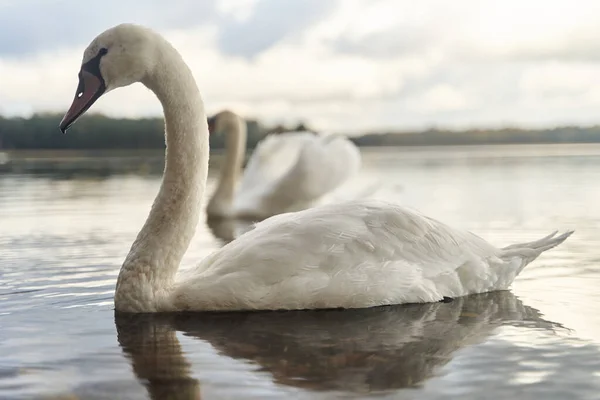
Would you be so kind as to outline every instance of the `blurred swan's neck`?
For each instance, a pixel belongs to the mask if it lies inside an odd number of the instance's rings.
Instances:
[[[243,161],[245,156],[247,137],[247,129],[245,121],[241,118],[233,115],[226,114],[218,117],[227,119],[223,121],[218,121],[218,124],[225,127],[225,156],[224,163],[220,170],[220,176],[218,185],[207,206],[207,214],[211,217],[232,217],[233,212],[232,207],[233,200],[236,190],[236,184],[241,173]]]

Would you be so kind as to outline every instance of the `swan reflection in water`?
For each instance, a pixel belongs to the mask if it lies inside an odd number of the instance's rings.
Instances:
[[[200,399],[200,383],[191,376],[191,368],[176,336],[176,331],[208,342],[222,355],[251,362],[270,374],[275,383],[315,391],[340,391],[348,393],[365,393],[412,387],[433,376],[436,370],[450,361],[457,350],[483,341],[502,325],[551,330],[564,329],[561,325],[543,319],[539,311],[525,305],[508,290],[456,298],[453,302],[386,306],[368,309],[231,313],[115,314],[119,342],[124,352],[130,357],[135,375],[146,384],[151,399]]]

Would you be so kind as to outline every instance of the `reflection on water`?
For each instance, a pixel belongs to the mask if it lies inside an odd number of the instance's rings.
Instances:
[[[447,304],[411,305],[362,310],[273,313],[126,316],[114,314],[112,297],[119,268],[145,218],[160,184],[161,158],[151,154],[82,156],[77,158],[46,157],[42,163],[34,155],[12,156],[0,172],[0,399],[75,398],[85,399],[212,398],[391,398],[395,399],[510,398],[596,399],[600,389],[600,276],[599,267],[600,207],[600,146],[596,145],[570,146],[505,146],[368,150],[364,154],[364,168],[350,189],[354,194],[380,181],[383,186],[376,196],[405,204],[452,225],[470,229],[499,246],[536,239],[555,229],[576,229],[575,234],[561,246],[546,253],[523,271],[509,292],[472,296]],[[182,265],[189,267],[250,226],[239,221],[202,221]],[[214,190],[215,169],[209,176],[209,191]],[[211,165],[218,166],[220,157],[211,157]]]
[[[190,364],[186,359],[175,333],[180,330],[187,336],[207,341],[222,355],[251,362],[270,374],[276,383],[309,390],[372,393],[416,386],[433,375],[436,369],[450,361],[456,350],[484,341],[499,326],[504,325],[553,331],[564,328],[558,324],[544,320],[538,311],[523,305],[511,292],[498,292],[456,299],[453,303],[444,303],[382,307],[371,309],[343,311],[337,310],[278,312],[154,315],[130,315],[117,313],[115,318],[120,346],[131,358],[134,371],[137,377],[145,382],[153,399],[169,398],[188,399],[195,393],[199,399],[199,383],[190,376]]]

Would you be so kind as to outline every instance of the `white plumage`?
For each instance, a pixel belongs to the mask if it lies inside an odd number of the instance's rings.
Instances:
[[[389,304],[431,302],[450,297],[507,289],[522,268],[544,251],[564,241],[570,232],[557,237],[552,235],[537,242],[510,246],[504,249],[498,249],[472,233],[455,229],[418,213],[390,203],[373,200],[363,200],[321,206],[300,212],[278,215],[264,221],[205,260],[188,275],[183,274],[177,284],[172,307],[179,310],[191,305],[204,309],[270,309],[355,308]]]
[[[439,301],[444,298],[508,288],[521,269],[543,252],[563,242],[572,232],[498,249],[472,233],[455,229],[418,213],[390,203],[364,200],[324,205],[298,212],[281,214],[261,222],[252,230],[210,255],[196,267],[177,275],[177,271],[196,229],[208,171],[208,127],[202,100],[191,72],[177,51],[159,35],[145,28],[124,24],[108,30],[96,38],[85,52],[80,79],[84,82],[60,126],[64,132],[103,92],[140,81],[155,93],[163,105],[165,114],[167,151],[163,182],[146,222],[135,240],[119,274],[115,295],[115,307],[117,311],[135,312],[328,308],[333,307],[356,308],[398,303]],[[100,64],[95,68],[88,67],[95,59]],[[106,85],[105,91],[98,82]]]
[[[339,187],[358,172],[361,164],[361,157],[358,148],[346,137],[337,135],[323,136],[308,132],[293,132],[269,135],[259,142],[247,164],[238,186],[235,187],[246,146],[246,126],[244,121],[231,111],[223,111],[214,116],[212,123],[215,132],[224,131],[227,137],[225,163],[218,186],[207,206],[208,217],[262,219],[285,212],[301,210],[315,205],[325,196]]]

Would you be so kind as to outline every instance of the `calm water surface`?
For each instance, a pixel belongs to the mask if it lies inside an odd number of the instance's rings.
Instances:
[[[376,196],[405,204],[450,224],[471,230],[498,245],[532,240],[557,229],[577,231],[565,244],[542,255],[519,276],[511,291],[460,298],[451,303],[384,307],[367,310],[143,316],[115,316],[112,297],[118,270],[149,209],[160,182],[160,158],[127,159],[127,173],[118,173],[119,158],[79,160],[74,172],[64,160],[49,160],[33,174],[14,171],[31,171],[31,166],[7,169],[0,175],[0,399],[115,399],[361,398],[424,399],[466,398],[531,399],[541,396],[554,399],[600,399],[600,184],[600,145],[554,145],[534,146],[460,147],[365,151],[364,170],[348,190],[361,190],[378,181],[382,185]],[[185,268],[224,244],[232,226],[206,226],[203,220],[184,262]]]

